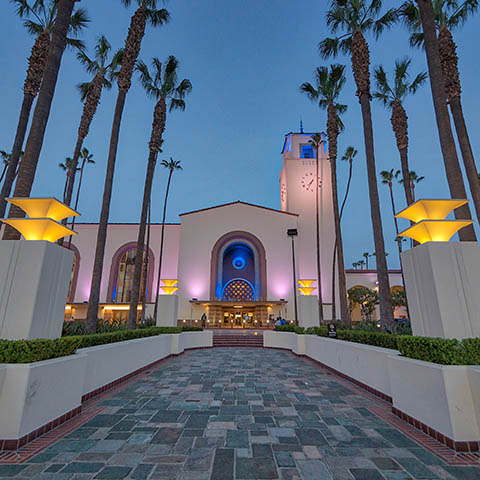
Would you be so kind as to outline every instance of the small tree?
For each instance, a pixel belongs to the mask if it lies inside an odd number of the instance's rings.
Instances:
[[[352,312],[356,305],[359,305],[361,309],[361,313],[363,321],[372,321],[372,315],[375,309],[375,306],[379,304],[379,297],[377,292],[366,287],[360,286],[349,288],[348,292],[349,304],[350,312]]]

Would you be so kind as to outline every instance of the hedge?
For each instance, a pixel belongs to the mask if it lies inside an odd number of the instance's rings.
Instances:
[[[397,350],[405,357],[445,365],[480,365],[480,338],[469,338],[461,340],[436,338],[405,335],[396,335],[387,333],[337,329],[337,339]],[[328,328],[324,326],[306,328],[304,333],[328,338]],[[275,327],[275,331],[284,331],[295,332],[294,325],[288,325],[280,327]]]
[[[480,338],[468,338],[463,340],[423,337],[418,337],[402,336],[398,338],[398,349],[403,356],[414,359],[445,365],[480,365]]]
[[[137,338],[141,338],[165,334],[176,334],[185,331],[202,331],[202,327],[151,327],[133,330],[124,330],[113,332],[86,335],[70,336],[57,339],[15,340],[0,340],[0,363],[31,363],[70,355],[74,354],[77,349],[125,341]]]
[[[22,340],[0,340],[0,363],[29,363],[71,355],[80,347],[80,341],[78,337],[68,337],[70,338],[50,339]]]
[[[305,330],[304,327],[299,326],[292,324],[285,324],[287,325],[283,325],[277,326],[275,327],[275,331],[286,332],[288,332],[300,334],[305,334]]]
[[[337,339],[386,348],[393,349],[397,349],[397,340],[398,336],[386,333],[338,329],[337,332]],[[275,327],[275,331],[285,331],[310,334],[316,335],[324,337],[328,337],[328,326],[310,327],[305,330],[301,327],[291,325],[279,326]],[[297,332],[296,329],[302,329],[302,332]]]

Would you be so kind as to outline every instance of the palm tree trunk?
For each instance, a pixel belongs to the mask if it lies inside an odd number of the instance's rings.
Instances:
[[[157,321],[158,309],[158,299],[160,287],[161,275],[164,241],[164,234],[166,214],[167,204],[170,185],[173,172],[172,168],[169,173],[165,198],[164,200],[164,204],[162,220],[161,238],[160,245],[159,261],[157,285],[156,291],[154,313],[154,318],[155,322]]]
[[[372,221],[377,269],[377,275],[379,287],[380,314],[382,322],[386,325],[393,326],[394,322],[391,296],[385,251],[385,247],[379,201],[374,152],[373,133],[369,95],[361,94],[360,99],[363,121],[367,166],[367,170]]]
[[[449,103],[453,118],[459,144],[463,159],[465,170],[469,184],[471,196],[473,201],[478,220],[480,223],[480,183],[478,179],[478,172],[476,167],[472,149],[463,113],[462,104],[460,94],[452,98]]]
[[[335,284],[335,257],[336,257],[335,253],[338,252],[338,269],[339,287],[340,305],[341,321],[346,324],[350,323],[347,301],[346,281],[345,272],[343,248],[343,242],[341,229],[340,218],[338,203],[337,178],[336,169],[336,159],[331,159],[332,194],[333,198],[333,203],[335,226],[336,235],[334,253],[333,277],[332,284],[332,291],[335,292],[334,286]],[[334,301],[334,297],[332,295],[332,305]]]
[[[14,194],[17,197],[28,197],[31,191],[42,146],[59,72],[62,57],[66,44],[66,37],[72,12],[76,0],[59,0],[56,19],[44,74],[27,141],[24,155],[21,163]],[[9,240],[20,239],[20,233],[7,225],[4,234],[3,238]],[[25,214],[21,209],[12,205],[9,214],[9,218],[24,218]]]
[[[21,155],[23,143],[25,136],[32,106],[35,96],[25,93],[24,96],[17,126],[16,134],[5,178],[5,181],[2,187],[0,195],[0,218],[4,218],[7,204],[8,203],[4,200],[10,196],[11,190],[17,174],[17,167]]]
[[[69,206],[70,206],[73,194],[75,179],[78,163],[79,158],[80,156],[84,138],[77,136],[77,140],[75,149],[70,170],[70,176],[69,176],[66,190],[65,195],[64,203]]]
[[[106,241],[109,214],[112,191],[115,166],[122,115],[125,103],[127,91],[119,89],[117,99],[112,128],[110,146],[107,167],[101,213],[97,237],[97,241],[94,264],[89,303],[87,313],[86,326],[88,333],[94,333],[96,329],[101,282]]]
[[[144,261],[144,248],[148,209],[154,174],[157,152],[151,150],[149,155],[145,183],[139,230],[137,241],[137,253],[135,262],[132,287],[131,292],[130,307],[128,316],[127,327],[131,329],[137,328],[138,304],[140,292],[143,265]]]
[[[400,155],[403,184],[407,205],[409,205],[414,202],[411,195],[410,176],[410,171],[408,163],[408,118],[405,110],[400,100],[396,99],[393,105],[391,119],[390,118],[396,141],[398,150]]]
[[[318,151],[319,145],[316,145],[316,180],[315,178],[316,186],[316,194],[315,198],[316,204],[316,247],[317,253],[316,257],[317,277],[318,305],[319,316],[319,320],[320,326],[324,321],[322,288],[321,269],[320,246],[320,236],[319,213],[319,158]],[[335,309],[335,303],[333,300],[332,305],[332,313]],[[294,295],[298,294],[297,293],[297,287],[295,284]],[[323,187],[321,193],[323,196]]]
[[[459,163],[453,136],[447,107],[444,81],[440,59],[435,23],[435,18],[431,0],[416,0],[419,8],[424,35],[428,69],[437,125],[446,172],[451,198],[462,199],[467,198],[465,187]],[[476,235],[472,224],[460,230],[459,235],[460,241],[476,241]],[[458,208],[454,212],[456,219],[470,220],[472,218],[468,204]]]
[[[8,167],[8,163],[7,162],[4,166],[2,173],[0,177],[0,182],[2,182],[5,175]]]
[[[141,317],[142,321],[145,321],[146,315],[145,316],[147,293],[147,288],[148,284],[147,282],[150,265],[150,245],[151,223],[151,198],[149,198],[148,208],[147,231],[146,249],[145,260],[143,264],[142,279],[142,286],[141,291],[143,292],[142,299],[142,308]]]
[[[328,107],[327,131],[329,142],[329,156],[331,168],[331,179],[333,207],[335,231],[335,240],[333,256],[332,283],[332,320],[336,321],[336,309],[333,309],[335,302],[335,290],[336,278],[335,271],[336,263],[335,258],[338,251],[338,274],[340,305],[341,321],[347,324],[349,323],[349,315],[346,303],[346,297],[347,299],[342,235],[340,222],[340,218],[338,198],[338,189],[336,168],[337,152],[338,122],[336,108],[331,101]]]
[[[79,198],[80,192],[83,179],[84,168],[86,163],[86,159],[82,160],[82,165],[80,169],[80,174],[78,186],[77,189],[74,209],[76,212],[78,208]],[[74,215],[72,218],[71,228],[72,230],[74,229],[76,217]],[[69,238],[68,249],[70,249],[72,239],[72,235],[71,234]]]

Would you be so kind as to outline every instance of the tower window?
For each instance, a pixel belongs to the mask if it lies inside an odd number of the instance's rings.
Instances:
[[[314,156],[314,150],[312,145],[306,144],[300,144],[300,158],[305,159],[305,158],[310,159],[316,158]]]

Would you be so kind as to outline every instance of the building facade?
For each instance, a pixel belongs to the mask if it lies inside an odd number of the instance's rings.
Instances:
[[[331,318],[333,249],[335,241],[330,166],[324,144],[318,150],[318,183],[317,178],[317,153],[309,142],[312,134],[300,133],[288,133],[285,138],[282,154],[283,162],[279,183],[280,211],[239,201],[181,214],[179,224],[166,224],[162,264],[161,278],[179,289],[168,292],[178,296],[178,321],[194,322],[205,317],[210,325],[225,327],[240,327],[269,326],[278,315],[288,320],[295,320],[295,292],[300,296],[299,281],[311,286],[302,292],[316,294],[320,284],[326,320]],[[109,224],[100,296],[102,304],[99,316],[125,319],[128,310],[138,230],[138,224]],[[67,309],[67,318],[84,319],[88,302],[98,224],[77,224],[78,235],[73,240],[75,259]],[[151,228],[146,286],[147,317],[151,312],[157,287],[158,261],[162,225],[154,224]],[[347,288],[359,285],[376,289],[376,271],[347,271]],[[316,187],[318,191],[321,275],[317,279],[316,234]],[[398,288],[402,285],[400,271],[390,272],[391,287]],[[297,234],[291,237],[288,232]]]

